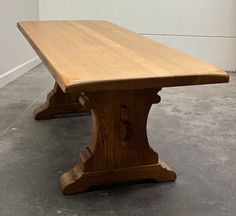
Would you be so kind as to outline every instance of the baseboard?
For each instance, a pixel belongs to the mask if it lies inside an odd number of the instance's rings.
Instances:
[[[1,75],[0,76],[0,88],[4,87],[6,85],[22,75],[30,70],[42,62],[41,61],[39,58],[40,57],[36,57],[32,59],[28,61],[27,61],[24,63],[5,73]]]

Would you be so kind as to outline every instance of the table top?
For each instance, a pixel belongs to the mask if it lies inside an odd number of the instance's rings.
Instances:
[[[78,20],[80,21],[26,21],[17,23],[18,27],[42,60],[54,77],[64,92],[91,91],[116,90],[179,86],[228,82],[229,78],[226,72],[222,69],[185,54],[179,51],[147,38],[107,21]]]

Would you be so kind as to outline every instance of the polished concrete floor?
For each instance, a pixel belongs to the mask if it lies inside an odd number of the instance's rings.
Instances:
[[[86,193],[69,196],[63,196],[58,185],[58,179],[61,174],[71,168],[76,163],[79,153],[88,143],[91,125],[90,116],[73,117],[44,121],[35,121],[32,116],[32,110],[44,101],[47,93],[52,87],[54,82],[44,66],[40,65],[31,71],[0,90],[0,216],[52,216],[56,215],[77,216],[125,216],[160,216],[165,215],[172,216],[236,216],[236,74],[231,73],[231,80],[229,84],[224,84],[171,88],[163,89],[160,93],[163,102],[152,106],[148,121],[148,135],[151,146],[160,153],[160,158],[169,164],[176,172],[178,176],[176,183],[164,183],[160,184],[149,182],[144,182],[132,184],[122,184],[104,187],[99,187]]]

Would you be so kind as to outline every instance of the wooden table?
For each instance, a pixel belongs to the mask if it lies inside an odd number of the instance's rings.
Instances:
[[[147,117],[152,104],[161,102],[157,93],[164,87],[218,83],[228,82],[230,77],[221,69],[169,47],[141,36],[126,29],[106,21],[28,21],[18,23],[18,27],[55,78],[56,82],[54,89],[49,93],[47,102],[34,111],[34,115],[37,120],[53,118],[59,114],[65,114],[91,111],[93,124],[90,144],[85,150],[81,152],[78,164],[71,170],[62,175],[60,179],[61,188],[64,194],[80,193],[95,185],[142,179],[153,179],[159,182],[173,181],[177,178],[175,172],[167,165],[158,159],[158,155],[149,145],[146,132]]]

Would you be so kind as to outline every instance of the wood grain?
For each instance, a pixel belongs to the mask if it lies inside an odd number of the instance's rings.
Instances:
[[[18,27],[43,61],[56,80],[55,87],[49,95],[47,103],[35,111],[35,119],[48,119],[60,114],[75,112],[91,111],[93,124],[90,144],[80,155],[79,163],[71,170],[61,176],[60,184],[64,194],[70,194],[84,191],[94,185],[141,179],[153,179],[160,182],[167,181],[175,181],[176,175],[169,166],[159,160],[158,155],[149,145],[146,132],[147,117],[152,104],[160,102],[160,97],[156,94],[164,87],[229,82],[229,77],[223,70],[198,59],[141,36],[121,27],[106,21],[29,21],[18,23]]]
[[[228,82],[229,78],[224,70],[159,43],[146,38],[119,26],[105,21],[84,21],[33,21],[19,22],[18,27],[38,54],[53,75],[64,92],[94,91],[111,90],[130,89],[164,87]]]
[[[70,194],[84,191],[95,185],[124,181],[143,179],[153,179],[160,182],[167,181],[175,181],[176,175],[170,168],[159,161],[158,155],[149,145],[146,132],[147,119],[150,108],[153,103],[157,103],[161,100],[157,93],[160,89],[143,89],[141,90],[111,91],[82,94],[80,99],[81,103],[85,109],[90,109],[92,114],[93,124],[91,139],[90,145],[85,150],[80,153],[80,159],[78,164],[71,170],[62,175],[60,182],[64,194]]]
[[[43,104],[35,109],[33,113],[35,120],[46,120],[50,119],[55,118],[59,115],[70,114],[83,113],[87,113],[91,111],[85,109],[80,103],[79,101],[80,93],[64,93],[60,88],[56,82],[51,92],[47,95],[47,101]]]

